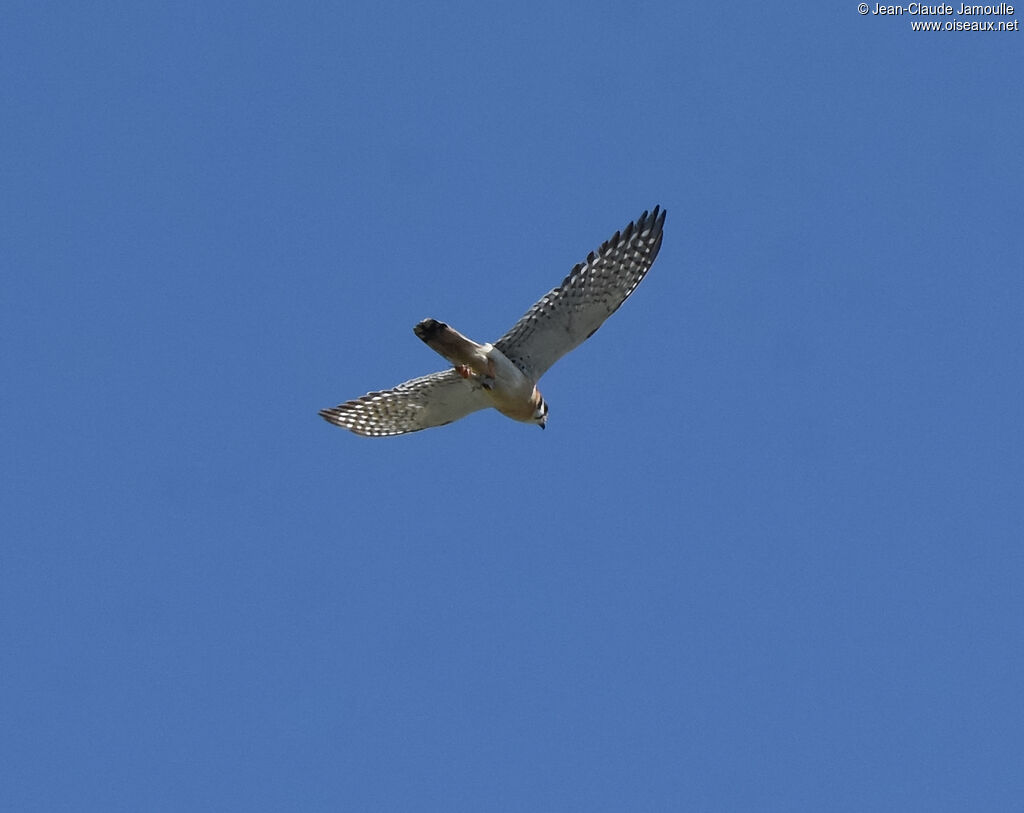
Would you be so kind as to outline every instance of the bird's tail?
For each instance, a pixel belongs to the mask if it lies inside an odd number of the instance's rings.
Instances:
[[[419,338],[454,365],[468,367],[483,375],[486,370],[486,355],[482,346],[464,336],[446,324],[433,319],[426,319],[414,326],[414,331]]]

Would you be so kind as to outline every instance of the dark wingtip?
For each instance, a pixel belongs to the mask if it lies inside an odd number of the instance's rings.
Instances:
[[[649,221],[651,225],[655,226],[660,228],[664,222],[667,213],[667,209],[663,209],[660,205],[656,205],[650,212],[649,218],[646,210],[641,216],[638,222],[645,222]]]

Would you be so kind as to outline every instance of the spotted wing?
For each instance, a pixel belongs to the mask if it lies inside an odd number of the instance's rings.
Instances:
[[[462,377],[454,370],[450,369],[407,381],[390,390],[372,392],[334,407],[321,410],[319,414],[326,420],[360,435],[373,437],[403,434],[450,423],[491,404],[480,385]]]
[[[651,213],[645,212],[621,232],[617,232],[584,262],[576,265],[562,283],[539,300],[495,345],[500,350],[528,375],[537,380],[561,357],[578,346],[598,329],[635,289],[652,265],[661,246],[666,212],[656,206]]]

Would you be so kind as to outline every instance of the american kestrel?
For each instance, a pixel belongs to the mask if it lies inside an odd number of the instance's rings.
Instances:
[[[583,262],[576,265],[560,285],[539,299],[507,333],[494,343],[478,344],[445,324],[432,319],[423,320],[414,327],[415,334],[453,365],[448,369],[404,382],[393,389],[373,392],[318,413],[328,421],[363,436],[384,436],[404,434],[450,423],[482,408],[493,407],[512,419],[545,427],[549,408],[535,383],[557,360],[589,338],[635,289],[656,259],[662,242],[665,211],[655,207],[615,234]]]

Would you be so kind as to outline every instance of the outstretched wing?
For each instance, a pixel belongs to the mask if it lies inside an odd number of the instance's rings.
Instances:
[[[654,262],[661,246],[666,212],[657,207],[650,213],[645,212],[621,232],[617,232],[584,262],[576,265],[562,283],[543,297],[503,336],[493,344],[525,373],[536,381],[560,358],[592,335],[635,289]]]
[[[373,437],[403,434],[449,423],[490,405],[490,401],[479,384],[461,377],[453,368],[407,381],[390,390],[371,392],[359,398],[319,411],[320,415],[326,420],[360,435]]]

